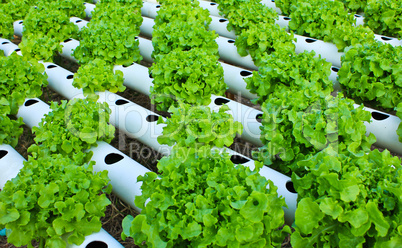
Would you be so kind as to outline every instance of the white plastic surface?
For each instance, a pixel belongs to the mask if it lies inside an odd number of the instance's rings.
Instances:
[[[254,63],[250,55],[244,56],[246,57],[241,57],[238,53],[235,44],[234,45],[235,40],[223,37],[218,37],[216,40],[219,46],[219,53],[222,60],[229,63],[239,65],[248,68],[248,69],[257,70],[258,68]]]
[[[141,13],[143,16],[155,19],[157,15],[157,11],[159,11],[160,7],[160,5],[158,4],[148,2],[144,2],[143,5],[143,7],[141,9]]]
[[[91,18],[92,16],[92,11],[95,9],[96,5],[94,4],[89,3],[85,2],[84,4],[85,6],[85,10],[86,16],[87,18]]]
[[[105,142],[97,142],[98,146],[90,149],[93,153],[91,160],[97,162],[94,166],[94,172],[97,172],[107,170],[110,183],[113,187],[112,190],[119,198],[139,212],[142,210],[134,204],[135,196],[141,195],[141,188],[142,182],[137,182],[137,177],[144,174],[151,171],[146,168],[123,153]],[[116,162],[112,160],[117,157]],[[109,157],[112,161],[108,160]]]
[[[154,19],[147,17],[143,17],[143,21],[140,27],[140,34],[145,37],[150,38],[152,37],[153,28],[154,24],[155,24]]]
[[[82,30],[83,27],[86,27],[89,22],[80,18],[76,17],[70,17],[70,22],[74,23],[79,29],[80,30]]]
[[[252,76],[252,71],[243,69],[239,67],[233,66],[226,63],[220,62],[221,66],[223,67],[224,73],[224,80],[228,87],[228,91],[232,93],[233,94],[240,95],[248,99],[255,99],[259,97],[255,94],[250,93],[250,91],[246,88],[247,84],[244,80],[244,79]]]
[[[71,38],[69,38],[61,43],[62,47],[62,52],[60,55],[72,61],[77,63],[78,61],[74,58],[73,53],[73,52],[79,45],[80,44],[79,41]]]
[[[146,95],[150,95],[150,88],[153,84],[153,80],[150,76],[148,70],[148,68],[139,64],[133,63],[133,64],[127,67],[121,66],[122,65],[114,66],[114,70],[119,70],[123,72],[124,81],[124,85],[131,89],[132,89]]]
[[[125,248],[121,244],[102,228],[99,232],[86,236],[84,242],[80,245],[72,245],[68,244],[65,248],[87,248],[91,247],[108,248]]]
[[[227,29],[227,25],[229,22],[226,18],[213,16],[210,16],[212,20],[209,26],[209,30],[214,31],[221,36],[229,38],[235,38],[236,36],[234,31],[233,30],[229,32]]]
[[[21,37],[22,37],[23,29],[23,20],[18,20],[14,22],[13,21],[14,35]]]
[[[19,110],[17,114],[17,117],[22,117],[25,124],[26,125],[31,128],[38,125],[41,121],[41,120],[44,116],[46,114],[50,112],[50,108],[48,104],[37,98],[28,98],[30,99],[26,99],[23,105],[19,107]]]
[[[200,7],[201,7],[208,10],[211,16],[221,17],[219,13],[218,6],[218,4],[214,2],[208,1],[199,0],[199,3]]]
[[[25,160],[12,146],[5,144],[0,144],[0,191],[4,187],[6,182],[11,179],[16,177],[19,172],[22,168],[23,167],[23,163]]]
[[[152,41],[150,40],[139,37],[138,36],[139,41],[139,45],[140,53],[144,60],[148,62],[153,62],[151,55],[154,49],[152,43]]]
[[[5,56],[9,56],[10,55],[14,52],[19,50],[18,46],[11,42],[10,40],[6,39],[0,38],[0,50],[2,50],[3,51]]]

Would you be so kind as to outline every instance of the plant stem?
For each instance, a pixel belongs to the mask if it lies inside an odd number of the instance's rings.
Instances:
[[[40,240],[39,248],[44,248],[45,246],[45,240],[46,239],[42,238]]]

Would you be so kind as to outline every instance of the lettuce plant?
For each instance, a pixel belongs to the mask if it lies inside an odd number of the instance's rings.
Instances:
[[[204,106],[192,106],[183,103],[179,103],[179,107],[170,106],[169,111],[172,115],[164,121],[161,117],[158,121],[158,124],[162,123],[168,125],[163,128],[163,133],[158,138],[158,142],[161,144],[173,145],[183,147],[199,147],[204,146],[217,147],[230,146],[233,142],[236,133],[241,134],[243,130],[241,122],[234,122],[231,114],[225,112],[230,110],[228,106],[224,105],[220,107],[218,112],[211,112],[211,108]]]
[[[402,47],[376,42],[366,44],[358,44],[345,50],[345,54],[342,58],[342,66],[338,74],[338,79],[346,95],[354,99],[359,102],[373,102],[378,106],[388,109],[394,109],[402,100],[402,74],[400,58],[402,57]]]
[[[8,57],[0,56],[0,62],[2,65],[2,69],[0,72],[0,109],[3,110],[2,113],[14,115],[17,114],[19,106],[23,104],[26,98],[32,98],[39,97],[42,93],[42,87],[47,85],[47,75],[43,74],[44,70],[43,64],[26,61],[23,57],[14,53]]]
[[[285,204],[284,199],[278,197],[275,185],[258,174],[259,166],[253,171],[244,166],[236,166],[232,163],[228,154],[220,154],[216,151],[211,151],[210,147],[206,146],[197,150],[193,148],[173,150],[173,154],[160,160],[158,164],[158,169],[161,174],[159,180],[156,173],[150,172],[138,178],[142,183],[142,195],[135,198],[135,204],[143,210],[137,217],[127,216],[123,221],[123,238],[130,236],[134,238],[134,242],[141,247],[272,247],[281,244],[289,227],[279,230],[284,223],[284,213],[282,208]]]
[[[311,94],[306,90],[291,91],[287,90],[282,92],[274,94],[262,105],[263,115],[261,131],[261,139],[264,145],[260,152],[259,159],[263,160],[265,164],[278,168],[282,173],[298,172],[300,169],[296,166],[296,162],[307,158],[328,147],[331,147],[340,153],[348,152],[356,156],[362,156],[370,150],[371,146],[376,140],[373,134],[366,136],[366,128],[363,122],[370,121],[371,117],[370,112],[363,110],[363,105],[355,109],[353,100],[345,98],[340,94],[336,97],[329,95]]]
[[[59,104],[52,102],[51,107],[52,111],[40,122],[38,127],[33,127],[32,131],[36,135],[35,139],[36,144],[32,145],[28,150],[35,157],[40,157],[42,150],[52,154],[56,153],[70,158],[78,164],[88,162],[92,156],[92,152],[84,153],[83,151],[87,150],[92,146],[97,146],[96,142],[101,141],[110,142],[114,136],[115,128],[108,124],[109,116],[111,111],[108,107],[107,103],[97,103],[93,101],[85,99],[73,99],[68,102],[64,100]]]
[[[264,102],[276,91],[293,91],[304,90],[308,95],[321,94],[325,94],[329,95],[333,90],[333,83],[327,78],[329,77],[331,64],[320,58],[315,57],[315,52],[305,52],[297,54],[294,52],[277,51],[271,54],[263,56],[259,70],[253,72],[253,76],[245,79],[245,81],[250,92],[258,95],[257,102],[262,104]]]
[[[21,126],[24,124],[21,117],[16,120],[10,118],[8,115],[4,114],[0,114],[0,144],[8,144],[14,147],[18,144],[18,140],[22,133],[23,133],[23,129]]]
[[[347,10],[352,13],[355,12],[360,12],[364,11],[364,10],[366,6],[368,1],[366,0],[338,0],[336,1],[341,1],[344,5]]]
[[[200,105],[208,105],[210,102],[211,94],[222,95],[226,90],[226,85],[223,81],[223,70],[221,66],[218,62],[215,55],[212,55],[208,52],[202,49],[193,49],[188,51],[175,50],[166,55],[160,55],[155,58],[155,62],[150,69],[154,84],[151,88],[151,97],[152,103],[158,103],[157,108],[161,110],[167,110],[171,105],[175,104],[175,100],[181,100],[189,104]]]
[[[77,88],[82,88],[85,96],[91,99],[97,100],[99,96],[95,92],[102,92],[106,90],[115,93],[124,91],[126,87],[123,84],[124,80],[122,72],[118,70],[113,73],[113,65],[109,65],[104,61],[99,59],[95,59],[87,64],[82,65],[78,70],[75,77],[73,82],[73,86]]]
[[[0,10],[0,36],[3,38],[8,39],[12,39],[14,34],[13,21],[14,21],[12,17],[9,13],[7,13],[1,9]]]
[[[402,38],[402,2],[395,0],[384,0],[382,1],[368,0],[366,6],[364,10],[365,18],[365,25],[369,26],[375,33],[381,34],[393,37]]]
[[[39,247],[63,248],[67,245],[63,237],[67,237],[67,243],[78,245],[82,243],[87,235],[97,232],[102,228],[100,218],[104,216],[105,207],[111,203],[104,193],[110,193],[111,188],[106,186],[109,180],[106,171],[93,173],[92,168],[94,162],[82,165],[60,154],[54,154],[49,156],[36,158],[30,157],[16,177],[8,181],[0,194],[0,228],[7,228],[7,241],[19,247],[24,245],[33,248],[32,243],[35,240],[39,242]]]
[[[298,162],[298,166],[306,171],[303,175],[293,175],[292,180],[299,195],[299,200],[296,212],[295,231],[291,237],[291,246],[296,248],[313,247],[398,247],[402,241],[402,218],[400,210],[402,206],[402,191],[400,187],[402,182],[401,163],[399,158],[391,156],[387,150],[380,152],[376,149],[360,157],[356,157],[351,154],[341,154],[328,148],[303,161]]]

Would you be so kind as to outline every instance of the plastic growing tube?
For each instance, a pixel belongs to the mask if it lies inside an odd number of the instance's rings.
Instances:
[[[74,23],[79,29],[80,30],[82,30],[83,27],[86,27],[89,22],[80,18],[76,17],[70,17],[70,22]]]
[[[93,17],[92,16],[92,10],[93,12],[96,6],[95,4],[91,4],[91,3],[84,2],[85,8],[86,17],[89,18]]]
[[[75,245],[67,244],[66,248],[125,248],[107,232],[102,228],[99,232],[86,236],[84,242],[80,245]]]
[[[377,140],[375,145],[385,148],[395,153],[402,154],[402,144],[399,140],[399,137],[396,132],[402,120],[396,116],[392,115],[376,110],[370,108],[364,107],[364,110],[371,112],[372,117],[370,123],[365,122],[366,130],[366,134],[372,133],[376,136]],[[354,105],[357,107],[360,105]]]
[[[70,60],[71,61],[78,63],[78,61],[74,58],[73,53],[73,52],[79,45],[80,44],[79,41],[71,38],[65,40],[61,43],[62,47],[62,52],[60,55]]]
[[[152,36],[153,29],[154,23],[155,25],[154,19],[146,17],[143,17],[143,21],[140,27],[140,34],[148,38],[151,38]]]
[[[250,91],[246,88],[247,84],[244,80],[244,79],[252,76],[252,71],[243,69],[239,67],[233,66],[226,63],[220,62],[221,66],[223,67],[224,75],[224,80],[228,87],[228,91],[234,94],[242,96],[248,99],[255,99],[259,97],[255,94],[250,93]]]
[[[7,181],[13,179],[11,178],[15,178],[23,166],[23,163],[25,160],[13,147],[7,144],[1,144],[0,147],[0,189],[3,189]]]
[[[234,45],[235,41],[234,39],[231,39],[223,37],[218,37],[216,40],[219,46],[219,52],[221,59],[225,61],[226,62],[234,64],[243,66],[249,69],[255,70],[259,69],[258,68],[254,63],[250,55],[243,57],[238,54],[236,46]]]
[[[23,20],[18,20],[14,22],[13,21],[14,35],[21,37],[22,37],[23,27]]]
[[[143,5],[141,9],[141,13],[143,16],[155,19],[157,15],[157,11],[159,11],[159,10],[161,6],[162,5],[148,2],[143,2]]]
[[[218,4],[214,2],[199,0],[199,6],[203,8],[208,10],[211,16],[221,17],[220,16],[218,8]]]
[[[150,95],[150,88],[153,84],[151,76],[148,71],[148,68],[139,64],[133,63],[133,64],[129,66],[124,67],[126,66],[118,65],[114,66],[114,70],[119,70],[123,72],[124,81],[124,85],[131,89],[132,89],[141,93],[148,96]]]
[[[137,177],[144,174],[151,171],[146,168],[123,153],[108,144],[104,142],[97,142],[98,146],[90,149],[93,153],[92,160],[96,162],[94,169],[95,172],[106,170],[108,171],[108,176],[113,187],[113,191],[119,198],[139,212],[142,210],[134,204],[135,196],[138,196],[142,194],[141,188],[142,182],[137,182]]]
[[[228,19],[222,17],[210,16],[212,20],[209,26],[209,30],[213,30],[218,34],[221,36],[229,38],[235,38],[236,36],[234,31],[228,31],[227,28],[227,24],[229,23]]]
[[[153,48],[152,41],[150,40],[139,37],[137,37],[139,41],[139,45],[140,53],[144,60],[148,62],[153,62],[151,55],[154,49]]]
[[[278,14],[282,14],[282,12],[280,8],[276,7],[275,2],[275,0],[262,0],[261,3],[262,4],[266,5],[266,6],[271,8],[275,10]]]
[[[17,115],[17,117],[22,117],[25,124],[26,125],[31,128],[38,125],[41,120],[44,116],[45,114],[49,113],[50,109],[49,105],[45,103],[41,100],[37,98],[27,98],[24,103],[19,109]]]
[[[3,51],[5,56],[9,56],[10,55],[14,52],[16,51],[20,51],[20,50],[17,45],[16,45],[10,41],[6,39],[0,38],[0,50],[2,50]]]

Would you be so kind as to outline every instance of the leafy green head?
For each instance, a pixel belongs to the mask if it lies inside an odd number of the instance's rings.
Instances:
[[[282,208],[285,204],[283,198],[279,198],[276,191],[277,187],[258,174],[258,169],[251,171],[248,167],[236,166],[232,163],[228,154],[211,151],[210,146],[203,149],[173,150],[171,155],[160,160],[157,167],[161,173],[159,179],[156,173],[151,172],[137,179],[142,182],[142,195],[135,198],[136,205],[142,209],[141,214],[135,217],[128,216],[123,221],[124,232],[122,237],[130,236],[134,238],[134,242],[142,247],[241,247],[247,245],[253,245],[257,247],[267,247],[280,244],[283,240],[282,231],[277,229],[284,224],[284,213]]]
[[[40,151],[45,150],[51,153],[58,153],[69,157],[74,160],[78,165],[89,161],[93,153],[83,153],[92,146],[97,146],[96,141],[101,141],[110,142],[114,136],[115,128],[109,124],[109,116],[111,111],[106,103],[101,104],[87,99],[73,99],[68,102],[63,100],[60,104],[53,102],[51,106],[52,111],[47,114],[38,127],[33,127],[33,131],[36,136],[35,139],[36,144],[32,145],[28,150],[35,157],[40,156]]]
[[[6,183],[0,194],[0,227],[7,228],[7,241],[19,247],[25,245],[32,247],[32,240],[40,241],[40,247],[66,247],[66,242],[63,238],[67,238],[67,243],[80,245],[87,235],[97,232],[102,228],[100,218],[104,216],[105,207],[111,203],[104,193],[110,193],[111,187],[106,187],[109,180],[106,171],[93,173],[92,169],[93,163],[85,164],[81,166],[74,161],[60,154],[55,154],[35,159],[30,157],[16,177]]]
[[[243,130],[242,124],[239,122],[234,122],[231,114],[227,113],[229,109],[228,105],[223,105],[217,112],[211,111],[210,107],[202,106],[193,106],[180,102],[177,108],[173,106],[169,108],[169,112],[171,112],[171,118],[168,118],[164,121],[161,117],[158,122],[168,125],[163,128],[163,133],[158,138],[158,143],[179,147],[190,147],[194,148],[203,146],[214,147],[230,146],[233,142],[236,134],[241,134]]]

